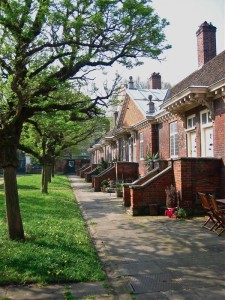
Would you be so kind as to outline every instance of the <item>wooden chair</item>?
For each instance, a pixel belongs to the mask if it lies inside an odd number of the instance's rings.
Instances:
[[[211,231],[216,227],[218,226],[218,220],[214,213],[214,212],[207,196],[205,193],[198,192],[199,197],[201,202],[201,204],[204,210],[208,217],[204,224],[201,226]],[[209,224],[211,221],[211,226],[209,226]]]
[[[219,207],[217,201],[216,202],[216,197],[213,195],[209,194],[208,196],[212,207],[213,212],[217,220],[217,224],[213,229],[217,234],[219,237],[225,230],[225,211]]]

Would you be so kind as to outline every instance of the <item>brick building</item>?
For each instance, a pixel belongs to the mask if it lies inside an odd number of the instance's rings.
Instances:
[[[188,209],[193,210],[198,205],[197,192],[213,192],[219,197],[225,197],[225,111],[225,51],[216,55],[216,28],[211,24],[205,22],[199,26],[197,33],[198,57],[199,68],[169,90],[161,90],[161,76],[157,73],[153,73],[150,79],[149,89],[140,89],[135,87],[131,76],[128,86],[122,88],[118,96],[122,103],[118,112],[115,113],[115,126],[100,143],[89,149],[92,163],[97,163],[101,157],[111,162],[115,158],[125,162],[137,162],[139,166],[139,175],[143,177],[124,187],[124,205],[131,205],[131,211],[134,215],[146,213],[151,205],[165,205],[165,188],[171,184],[176,187],[177,195],[182,206]],[[160,157],[151,174],[146,170],[145,159],[147,151],[153,154],[158,152]]]
[[[158,134],[158,126],[155,121],[156,115],[160,113],[161,107],[167,96],[168,90],[161,90],[161,77],[159,73],[153,73],[149,80],[150,89],[138,88],[134,86],[133,78],[130,76],[128,86],[123,86],[118,94],[121,104],[118,111],[114,113],[115,126],[99,143],[94,145],[89,151],[92,163],[99,163],[102,157],[108,161],[112,161],[135,162],[139,163],[139,174],[142,175],[146,174],[145,157],[148,150],[151,153],[156,153],[159,147]]]

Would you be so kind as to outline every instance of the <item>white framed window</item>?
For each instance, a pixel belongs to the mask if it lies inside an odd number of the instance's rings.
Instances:
[[[172,122],[174,123],[170,123],[170,157],[177,157],[178,155],[178,137],[177,122]]]
[[[212,122],[211,115],[209,111],[210,110],[203,110],[203,112],[202,110],[200,114],[201,118],[201,127],[203,128],[212,126]]]
[[[192,130],[196,129],[196,115],[192,115],[188,117],[187,118],[187,127],[186,125],[187,130]]]
[[[130,136],[129,138],[128,141],[128,161],[131,162],[132,162],[132,146],[133,140]]]
[[[122,141],[122,160],[125,161],[126,161],[126,142],[124,138]]]
[[[200,112],[201,132],[201,156],[204,157],[212,157],[214,156],[213,139],[213,125],[211,115],[209,110],[206,109]]]
[[[140,153],[140,159],[143,160],[144,160],[144,138],[143,133],[140,133],[139,135],[139,139]]]
[[[187,149],[188,157],[197,157],[197,151],[196,134],[196,115],[194,114],[187,117],[186,131],[187,133],[187,144],[188,148]]]
[[[133,136],[133,161],[136,162],[137,161],[136,152],[136,133],[134,133]]]

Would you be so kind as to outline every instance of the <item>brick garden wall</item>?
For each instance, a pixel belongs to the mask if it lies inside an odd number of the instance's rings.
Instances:
[[[180,194],[182,207],[186,208],[190,210],[195,208],[195,204],[199,205],[197,198],[197,192],[214,192],[218,197],[220,194],[220,170],[222,162],[220,159],[212,158],[182,158],[174,161],[173,160],[174,177],[175,185]]]
[[[92,181],[94,189],[96,192],[101,190],[101,184],[102,180],[107,179],[114,180],[112,181],[119,182],[131,182],[137,179],[138,177],[138,163],[128,162],[117,162],[111,167],[107,169],[100,174],[95,176],[92,176]]]
[[[134,185],[141,185],[153,177],[159,172],[159,168],[156,168],[149,172],[143,177],[136,180],[137,181],[132,182],[132,185],[127,183],[128,184],[124,184],[123,189],[123,205],[126,206],[130,206],[131,204],[131,190],[132,190],[131,186]]]
[[[150,205],[155,204],[161,206],[166,206],[166,197],[165,190],[167,186],[174,184],[174,180],[172,168],[169,167],[142,185],[132,186],[131,189],[131,211],[132,215],[141,215],[150,213]]]
[[[85,173],[89,172],[90,170],[91,172],[91,168],[92,169],[90,165],[84,168],[85,169],[80,170],[80,176],[81,178],[85,178]]]
[[[105,170],[98,175],[96,175],[92,176],[92,185],[94,189],[95,192],[97,192],[101,191],[101,183],[104,179],[116,180],[116,170],[115,166],[111,166],[113,167],[110,167]]]
[[[225,97],[222,98],[215,101],[214,102],[215,113],[214,132],[214,153],[215,157],[221,157],[223,162],[222,165],[220,175],[220,180],[221,192],[220,196],[225,199]]]

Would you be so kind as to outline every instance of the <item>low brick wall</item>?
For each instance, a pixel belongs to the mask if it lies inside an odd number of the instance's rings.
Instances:
[[[56,161],[55,166],[55,173],[60,174],[64,174],[65,172],[66,167],[67,163],[67,161],[65,160],[59,160],[61,161]]]
[[[164,160],[160,159],[154,162],[154,164],[155,168],[150,171],[144,176],[140,178],[139,178],[131,184],[125,184],[123,190],[123,205],[126,206],[130,206],[131,204],[131,185],[141,185],[148,181],[148,180],[152,178],[160,172],[168,167],[168,160]]]
[[[131,184],[129,183],[125,183],[123,186],[123,205],[127,207],[131,205],[131,193],[132,185],[141,185],[153,177],[159,172],[159,168],[157,167],[149,172],[144,176],[138,179]]]
[[[90,170],[91,172],[91,167],[89,164],[89,166],[85,168],[80,171],[80,176],[81,178],[85,178],[85,173],[89,172]]]
[[[101,184],[102,180],[107,179],[114,180],[112,181],[119,182],[132,182],[138,178],[138,163],[128,162],[117,162],[113,164],[113,166],[107,169],[100,174],[96,176],[92,176],[92,185],[94,189],[94,191],[100,191],[101,189]]]
[[[89,164],[86,164],[84,165],[80,168],[77,170],[77,175],[80,176],[82,170],[83,170],[89,166]]]
[[[85,181],[88,182],[92,182],[92,176],[97,175],[98,169],[96,166],[95,168],[94,168],[90,171],[85,173]]]
[[[94,192],[98,192],[101,191],[101,183],[104,179],[108,179],[116,181],[116,170],[115,166],[111,166],[113,167],[110,167],[105,170],[98,175],[96,175],[92,176],[92,183],[94,190]]]
[[[131,194],[131,206],[130,211],[133,216],[140,215],[150,215],[150,206],[166,206],[166,197],[165,190],[167,186],[174,184],[173,170],[171,166],[165,169],[152,178],[147,181],[141,185],[132,185],[130,190]]]
[[[198,212],[201,208],[201,204],[197,196],[197,192],[214,193],[218,197],[222,197],[221,182],[221,178],[220,178],[222,167],[222,160],[215,158],[179,158],[181,159],[174,160],[173,164],[175,183],[176,188],[180,195],[181,206],[183,207],[192,213]]]
[[[116,164],[115,162],[116,173],[116,177],[117,181],[127,183],[125,182],[129,182],[131,183],[137,179],[138,179],[139,175],[139,167],[138,163],[130,162],[117,162]]]

